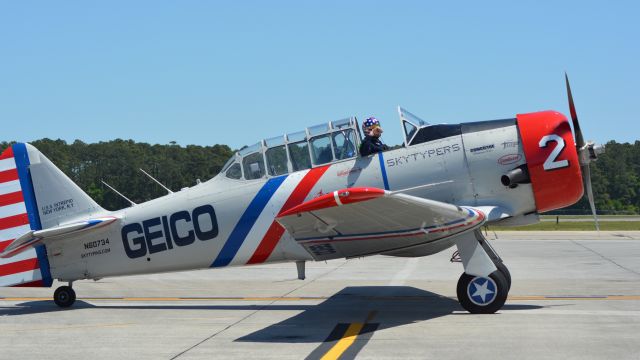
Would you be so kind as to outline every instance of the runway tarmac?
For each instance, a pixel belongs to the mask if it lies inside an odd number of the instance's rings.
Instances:
[[[307,280],[296,280],[295,263],[107,279],[96,281],[79,281],[73,285],[79,298],[73,308],[60,311],[50,298],[57,284],[50,289],[0,288],[0,359],[38,359],[54,357],[104,359],[312,359],[329,358],[352,359],[640,359],[640,232],[521,233],[490,233],[493,244],[511,271],[513,283],[507,303],[499,313],[491,315],[471,315],[462,310],[455,297],[455,286],[462,269],[461,264],[448,262],[454,248],[429,257],[411,259],[376,256],[367,258],[307,264]]]

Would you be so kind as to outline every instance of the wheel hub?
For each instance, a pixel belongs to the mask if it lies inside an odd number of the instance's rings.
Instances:
[[[490,278],[480,277],[476,277],[467,285],[467,294],[470,301],[479,306],[485,306],[490,304],[496,299],[497,291],[497,286],[494,280]]]

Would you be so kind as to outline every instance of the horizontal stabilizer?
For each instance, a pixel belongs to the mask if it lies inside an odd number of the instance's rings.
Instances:
[[[41,230],[31,230],[17,238],[6,247],[2,253],[0,253],[0,258],[9,258],[38,245],[47,243],[65,236],[96,229],[110,224],[118,219],[115,217],[110,216],[108,217],[103,217],[82,221]]]

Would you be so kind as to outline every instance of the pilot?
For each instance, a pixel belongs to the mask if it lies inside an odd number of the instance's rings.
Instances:
[[[380,136],[382,135],[383,131],[378,120],[374,117],[370,117],[363,121],[362,127],[365,137],[360,147],[360,155],[364,157],[372,154],[388,150],[388,146],[382,143]]]

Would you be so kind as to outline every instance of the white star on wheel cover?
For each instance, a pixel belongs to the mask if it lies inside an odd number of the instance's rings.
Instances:
[[[473,284],[476,288],[476,292],[472,294],[473,297],[477,296],[481,297],[483,303],[487,302],[486,301],[486,296],[494,293],[494,291],[488,289],[489,281],[488,279],[484,279],[485,280],[484,284],[480,285],[478,284],[482,279],[478,279],[473,282]]]

